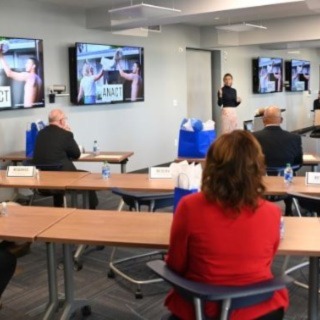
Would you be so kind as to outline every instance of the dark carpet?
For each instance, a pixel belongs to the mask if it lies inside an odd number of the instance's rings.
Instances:
[[[100,252],[91,246],[82,257],[83,269],[74,275],[76,291],[74,295],[78,298],[86,298],[92,309],[92,314],[84,318],[79,310],[72,319],[105,320],[153,320],[160,319],[166,312],[163,301],[170,287],[166,283],[161,283],[143,286],[143,299],[135,299],[135,287],[119,277],[112,279],[107,278],[108,268],[108,262],[112,248],[106,248]],[[0,313],[0,320],[29,320],[42,319],[43,313],[38,312],[39,307],[45,305],[48,296],[47,283],[45,244],[36,243],[31,246],[31,253],[19,259],[16,273],[2,297],[3,307]],[[297,320],[307,319],[307,290],[293,284],[289,286],[290,298],[290,306],[284,319]],[[144,261],[138,263],[134,261],[126,264],[123,269],[138,277],[144,278],[153,276],[146,267]],[[100,201],[99,209],[116,209],[120,199],[107,192],[98,192]],[[130,248],[118,248],[116,257],[124,257],[149,250],[137,250]],[[277,257],[274,263],[273,268],[275,274],[280,273],[283,260],[283,257]],[[295,272],[297,278],[307,280],[307,270]],[[60,288],[63,289],[63,271],[58,271]],[[290,261],[292,265],[301,261],[301,259],[295,258]],[[58,246],[57,256],[61,258],[61,248]],[[49,199],[42,203],[36,205],[48,205]],[[58,312],[56,319],[60,318]]]

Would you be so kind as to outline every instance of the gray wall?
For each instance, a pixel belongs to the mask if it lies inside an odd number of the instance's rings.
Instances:
[[[24,134],[27,123],[40,118],[46,119],[48,112],[55,107],[62,107],[68,115],[70,124],[75,134],[76,140],[87,149],[91,149],[93,140],[97,139],[102,150],[131,150],[136,153],[129,162],[128,169],[133,170],[174,160],[176,153],[175,140],[178,134],[179,123],[186,114],[187,85],[186,80],[186,46],[198,47],[200,37],[198,28],[178,26],[162,27],[162,33],[150,33],[148,37],[135,37],[114,35],[105,31],[90,30],[86,28],[85,12],[81,10],[75,10],[48,4],[42,4],[29,0],[1,0],[0,34],[4,36],[9,36],[39,38],[44,40],[44,62],[45,84],[46,88],[54,84],[66,84],[69,88],[68,53],[67,47],[78,41],[106,44],[133,45],[143,46],[145,50],[145,102],[139,103],[80,107],[74,107],[70,105],[68,97],[58,97],[55,104],[49,104],[46,90],[46,107],[41,109],[0,112],[0,139],[1,153],[24,149]],[[87,164],[80,167],[100,171],[100,166]],[[173,107],[173,100],[177,100],[178,105]]]

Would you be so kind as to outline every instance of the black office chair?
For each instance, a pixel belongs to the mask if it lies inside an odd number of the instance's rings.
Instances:
[[[63,198],[63,207],[67,207],[67,205],[65,193],[63,190],[47,189],[34,189],[30,200],[29,201],[29,205],[31,205],[35,202],[36,198],[44,198],[53,197],[57,195],[61,195]],[[29,159],[25,161],[24,160],[23,165],[28,166],[34,166],[40,171],[61,171],[62,169],[62,164],[60,163],[48,164],[34,164],[33,159]]]
[[[147,262],[147,266],[166,281],[172,285],[182,296],[194,302],[196,320],[210,320],[205,316],[204,309],[204,301],[213,301],[221,303],[221,312],[219,316],[219,320],[225,320],[229,319],[231,311],[251,306],[267,300],[271,298],[275,291],[285,288],[288,284],[292,282],[291,278],[287,276],[282,276],[258,283],[250,285],[237,287],[235,286],[216,286],[214,285],[201,283],[185,279],[168,268],[165,262],[161,260]]]
[[[309,196],[304,194],[298,193],[288,193],[288,195],[292,197],[294,206],[296,212],[299,217],[318,217],[320,214],[320,197]],[[309,261],[302,260],[302,262],[287,269],[289,262],[290,256],[286,256],[285,260],[282,267],[283,273],[286,275],[291,274],[299,269],[303,275],[304,268],[309,266]],[[310,287],[305,283],[294,279],[294,284],[295,284],[303,288],[307,289]]]
[[[159,209],[168,207],[172,207],[174,203],[174,196],[173,192],[169,193],[161,193],[135,192],[122,190],[122,189],[115,188],[111,191],[122,198],[122,200],[119,206],[118,210],[121,211],[124,203],[128,205],[130,211],[134,210],[138,212],[142,206],[147,206],[150,212],[153,212]],[[119,269],[116,265],[126,262],[138,259],[139,258],[151,257],[155,255],[164,255],[166,251],[155,251],[142,254],[121,259],[114,260],[115,253],[116,251],[116,247],[114,247],[111,256],[109,265],[110,269],[108,273],[108,278],[114,278],[115,273],[121,276],[131,283],[138,285],[134,296],[138,299],[144,298],[141,289],[141,285],[155,283],[163,280],[158,278],[157,279],[141,280],[136,279],[126,274]]]

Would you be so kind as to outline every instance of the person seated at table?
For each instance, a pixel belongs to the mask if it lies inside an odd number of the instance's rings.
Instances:
[[[1,297],[9,282],[14,274],[16,267],[16,257],[5,248],[1,246],[1,242],[0,245],[0,310],[2,306],[1,299]]]
[[[208,150],[202,178],[201,192],[186,196],[180,201],[173,219],[171,230],[169,249],[166,261],[169,268],[188,279],[208,284],[239,286],[253,284],[272,278],[271,265],[279,244],[280,238],[279,234],[281,214],[280,209],[274,204],[263,199],[265,188],[262,180],[265,173],[264,157],[260,145],[251,133],[241,130],[236,130],[218,138]],[[257,319],[262,320],[270,319],[275,320],[282,319],[288,304],[288,295],[287,290],[279,290],[268,300],[252,306],[236,310],[231,313],[231,320]],[[165,304],[172,314],[171,319],[195,320],[193,304],[173,289],[166,298]],[[213,318],[217,315],[219,306],[213,302],[206,302],[205,310],[208,317]]]
[[[78,171],[72,161],[78,159],[81,154],[79,147],[75,140],[67,121],[67,117],[61,109],[53,109],[49,114],[48,119],[49,125],[40,131],[37,136],[34,150],[33,163],[36,165],[49,165],[62,164],[62,171]],[[93,191],[89,191],[89,205],[90,209],[95,209],[98,204],[97,194]],[[54,206],[59,207],[63,207],[63,193],[58,192],[54,196]]]
[[[263,117],[264,129],[253,133],[253,134],[259,142],[262,148],[262,150],[265,156],[265,160],[267,168],[285,168],[287,163],[289,163],[293,166],[301,166],[303,161],[302,140],[300,135],[294,134],[282,129],[280,126],[283,120],[280,109],[276,106],[271,106],[266,108]],[[292,215],[292,202],[291,198],[284,198],[285,206],[285,215]],[[277,171],[268,171],[268,175],[278,175]]]

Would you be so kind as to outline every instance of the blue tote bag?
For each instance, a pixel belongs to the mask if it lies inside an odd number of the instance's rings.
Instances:
[[[38,129],[36,123],[32,123],[30,127],[26,131],[26,144],[25,148],[26,152],[26,157],[28,158],[32,158],[33,156],[34,149],[37,135],[38,133]]]

